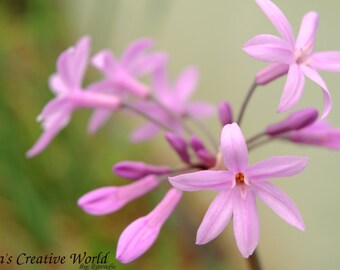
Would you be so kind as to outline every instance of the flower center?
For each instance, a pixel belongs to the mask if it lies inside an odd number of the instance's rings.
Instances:
[[[297,64],[308,64],[310,56],[312,52],[312,49],[308,47],[304,48],[302,48],[296,49],[295,54],[295,60]]]
[[[245,182],[245,177],[243,173],[237,173],[235,177],[236,184],[241,185],[239,184],[244,184]]]

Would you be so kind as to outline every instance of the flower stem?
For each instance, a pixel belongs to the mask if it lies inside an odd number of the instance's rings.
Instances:
[[[245,98],[242,104],[241,108],[237,121],[238,125],[241,126],[241,123],[247,106],[257,86],[256,81],[254,81],[251,85]]]
[[[125,108],[139,115],[152,122],[158,126],[166,131],[171,131],[171,129],[156,119],[151,117],[142,111],[134,107],[127,103],[125,103],[120,106],[123,108]]]
[[[266,136],[266,133],[264,132],[260,132],[262,133],[259,133],[253,136],[246,141],[247,145],[248,145],[260,139],[265,136]]]
[[[257,255],[256,250],[254,252],[247,260],[249,267],[250,270],[260,270],[262,269],[259,259]]]
[[[253,149],[268,143],[274,140],[276,138],[274,137],[269,137],[261,141],[256,142],[248,146],[248,151],[253,150]]]
[[[189,126],[187,125],[186,124],[181,117],[178,116],[161,103],[158,99],[152,96],[149,99],[155,103],[166,113],[173,119],[179,123],[182,127],[183,129],[189,136],[193,134],[193,132]]]

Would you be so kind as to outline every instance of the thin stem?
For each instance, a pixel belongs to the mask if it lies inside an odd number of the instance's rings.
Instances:
[[[192,118],[191,117],[192,122],[204,133],[207,138],[216,151],[218,151],[218,143],[212,134],[206,126],[201,122],[196,119]]]
[[[262,132],[257,134],[253,136],[246,141],[247,145],[252,143],[258,140],[267,135],[264,131]]]
[[[161,103],[158,99],[153,96],[150,96],[150,100],[154,102],[166,113],[174,120],[178,122],[183,128],[186,133],[190,136],[193,132],[189,126],[183,121],[183,119],[174,113]]]
[[[154,123],[163,129],[167,131],[171,131],[171,129],[156,119],[151,117],[142,111],[130,105],[130,104],[125,103],[121,105],[123,106],[122,107],[127,109],[137,114]]]
[[[240,127],[245,111],[247,106],[257,86],[256,81],[255,80],[250,87],[246,96],[242,104],[241,108],[237,121],[237,122]]]
[[[256,250],[254,252],[247,260],[249,267],[250,270],[262,270],[262,269],[259,259],[257,255]]]
[[[254,143],[248,146],[248,150],[251,151],[249,150],[253,150],[253,149],[268,143],[274,140],[276,138],[274,137],[269,137],[261,141],[257,142]]]

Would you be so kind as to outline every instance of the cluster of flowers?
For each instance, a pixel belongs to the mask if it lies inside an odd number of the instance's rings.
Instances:
[[[222,127],[220,143],[216,143],[207,129],[202,129],[215,148],[211,150],[192,130],[188,122],[193,120],[200,128],[204,125],[197,119],[214,115],[214,106],[204,102],[188,102],[197,84],[198,74],[195,68],[187,68],[172,85],[168,80],[166,66],[168,58],[164,52],[149,52],[154,42],[150,39],[141,39],[131,44],[119,59],[107,50],[99,51],[91,60],[92,65],[103,74],[103,78],[83,88],[82,81],[88,64],[90,41],[89,37],[83,37],[72,47],[62,53],[57,62],[57,72],[50,77],[49,85],[57,97],[47,104],[37,119],[42,122],[44,131],[36,143],[26,154],[31,157],[40,153],[69,121],[74,110],[82,108],[95,109],[87,128],[90,134],[102,127],[114,111],[128,110],[146,119],[147,123],[132,133],[131,141],[142,141],[151,138],[163,129],[166,139],[185,165],[180,169],[167,166],[152,165],[137,161],[123,161],[114,165],[113,171],[118,176],[132,180],[129,185],[104,187],[91,191],[80,198],[78,204],[84,211],[92,215],[104,215],[117,211],[128,203],[157,188],[167,178],[172,186],[158,205],[148,214],[132,222],[120,236],[117,249],[117,259],[123,263],[129,263],[144,254],[155,241],[164,223],[180,202],[183,191],[215,190],[218,194],[210,206],[197,232],[196,244],[205,244],[217,237],[225,229],[232,216],[236,243],[243,257],[247,258],[254,252],[259,240],[259,221],[256,206],[256,196],[260,199],[284,220],[299,229],[304,230],[305,226],[297,207],[285,193],[270,183],[268,179],[295,175],[304,170],[308,158],[291,156],[274,156],[249,167],[247,151],[271,139],[277,139],[340,150],[340,129],[334,128],[324,120],[331,110],[331,99],[327,86],[316,70],[340,71],[340,52],[313,52],[318,16],[314,11],[305,14],[296,42],[289,22],[279,8],[270,0],[255,0],[281,36],[258,35],[244,45],[244,51],[256,59],[271,63],[268,67],[258,72],[254,83],[238,118],[234,123],[232,109],[229,103],[223,100],[218,107],[218,114]],[[287,79],[277,112],[286,111],[298,103],[304,88],[305,76],[319,85],[324,93],[324,110],[320,119],[315,108],[307,108],[291,113],[286,119],[265,128],[263,132],[246,141],[239,126],[248,100],[257,86],[264,85],[287,73]],[[140,78],[147,75],[151,78],[151,86],[147,86]]]

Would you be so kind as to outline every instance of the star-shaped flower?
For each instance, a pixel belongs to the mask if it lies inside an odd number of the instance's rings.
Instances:
[[[196,244],[205,244],[217,237],[226,227],[233,215],[234,233],[238,247],[243,257],[247,258],[253,253],[258,244],[260,232],[258,215],[256,207],[256,196],[258,197],[283,219],[293,226],[301,230],[305,229],[304,223],[296,206],[286,194],[275,186],[267,181],[271,178],[278,178],[292,176],[298,174],[304,169],[307,163],[307,158],[290,156],[280,156],[272,157],[248,167],[248,150],[242,133],[237,123],[225,125],[222,131],[221,138],[221,150],[225,165],[229,170],[213,171],[209,170],[179,175],[174,177],[169,178],[171,184],[178,189],[185,191],[214,190],[218,191],[219,193],[211,204],[198,230]]]
[[[58,133],[62,129],[68,124],[71,118],[73,111],[78,108],[100,108],[112,110],[120,106],[120,99],[115,96],[110,96],[83,90],[81,85],[87,66],[90,48],[90,38],[86,36],[78,41],[75,46],[68,49],[61,54],[57,61],[57,72],[50,77],[49,85],[56,97],[47,104],[36,120],[41,121],[44,131],[38,140],[31,149],[27,152],[27,156],[31,157],[36,155],[46,148],[51,141]]]
[[[92,59],[92,63],[95,68],[102,72],[104,76],[102,80],[91,85],[91,91],[102,92],[118,96],[125,99],[132,95],[143,99],[149,96],[151,91],[150,87],[146,86],[140,79],[141,77],[154,71],[162,63],[166,61],[167,57],[166,53],[156,52],[156,53],[147,51],[155,44],[153,40],[149,38],[142,38],[130,44],[119,59],[109,50],[103,50],[97,53]],[[90,133],[94,133],[101,127],[102,127],[112,114],[112,110],[99,109],[94,112],[89,123],[88,130]]]
[[[215,110],[213,106],[206,102],[202,102],[198,101],[194,102],[189,102],[190,98],[195,91],[198,79],[198,72],[196,68],[191,67],[186,69],[180,74],[175,83],[171,84],[169,81],[165,63],[164,63],[158,67],[152,75],[153,82],[154,96],[162,105],[162,107],[157,104],[150,102],[140,102],[136,104],[140,110],[141,110],[152,118],[155,118],[169,128],[173,132],[179,132],[181,127],[177,120],[172,117],[168,113],[169,111],[178,118],[189,117],[196,119],[205,118],[213,114]],[[131,137],[133,141],[140,141],[148,139],[156,135],[160,129],[156,124],[150,122],[143,125],[134,132]],[[163,106],[167,111],[162,108]]]
[[[261,61],[274,63],[257,74],[256,79],[257,84],[261,85],[265,84],[282,75],[288,73],[287,79],[277,112],[284,112],[291,108],[299,102],[303,92],[305,81],[305,76],[319,85],[323,89],[324,103],[324,110],[321,118],[324,118],[328,115],[331,110],[332,104],[330,93],[324,81],[317,70],[322,70],[340,72],[340,51],[332,52],[321,52],[317,53],[313,52],[319,18],[318,13],[312,11],[306,14],[303,18],[298,36],[296,42],[295,40],[292,29],[287,19],[280,9],[275,4],[269,0],[255,0],[282,37],[278,37],[271,35],[260,35],[256,36],[245,44],[243,48],[249,55]]]

